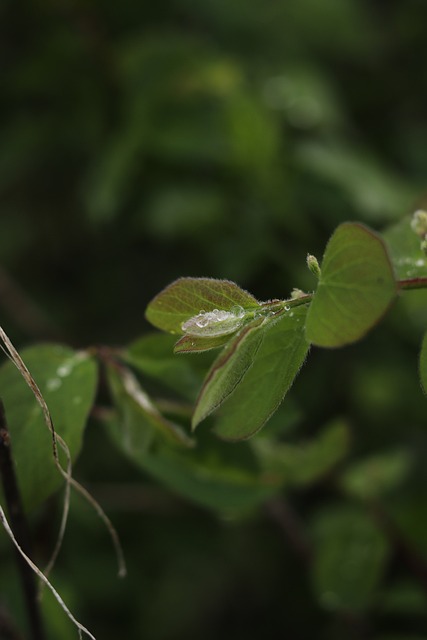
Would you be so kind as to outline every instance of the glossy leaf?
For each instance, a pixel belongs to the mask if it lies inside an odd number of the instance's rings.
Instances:
[[[215,427],[215,431],[220,437],[230,440],[238,440],[250,437],[263,426],[278,407],[291,386],[305,359],[309,348],[304,336],[304,323],[307,310],[305,306],[300,306],[289,312],[285,312],[278,317],[272,319],[262,327],[263,339],[252,365],[234,392],[221,407]]]
[[[321,605],[327,609],[333,610],[350,611],[358,613],[367,609],[371,604],[384,572],[389,550],[388,542],[382,533],[365,513],[356,509],[341,507],[324,510],[316,518],[313,525],[314,537],[314,557],[312,569],[312,581],[314,590]]]
[[[171,333],[184,333],[181,324],[202,311],[212,311],[216,309],[227,311],[231,310],[234,306],[241,306],[246,309],[260,306],[258,301],[250,294],[239,287],[233,282],[226,280],[219,280],[208,278],[180,278],[161,291],[150,303],[147,308],[146,315],[149,322],[158,328]]]
[[[60,345],[43,345],[23,350],[21,356],[35,379],[49,407],[56,430],[68,444],[72,459],[75,459],[80,450],[84,428],[94,399],[97,381],[97,367],[95,361],[85,352],[76,352]],[[25,502],[28,507],[35,507],[65,483],[54,463],[51,436],[45,424],[42,412],[31,391],[15,367],[9,362],[0,367],[0,387],[10,431],[19,484]]]
[[[260,327],[262,320],[256,320],[240,331],[238,335],[230,341],[213,364],[206,377],[197,401],[193,416],[192,423],[193,428],[223,403],[233,392],[253,362],[263,338],[263,332]]]
[[[336,347],[351,343],[360,339],[375,325],[388,309],[396,294],[397,288],[391,264],[384,243],[374,232],[360,224],[344,223],[338,227],[327,245],[322,265],[322,270],[318,288],[313,298],[307,318],[306,331],[307,340],[318,346],[327,347]]]
[[[427,332],[423,338],[420,354],[419,365],[420,377],[423,390],[427,395]]]

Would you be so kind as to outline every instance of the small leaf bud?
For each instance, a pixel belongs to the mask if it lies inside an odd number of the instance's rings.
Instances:
[[[298,299],[303,297],[307,296],[307,293],[306,293],[302,290],[298,288],[293,288],[290,296],[292,300]]]
[[[321,272],[321,270],[318,261],[316,257],[308,253],[307,258],[307,265],[309,269],[312,273],[314,275],[318,278],[320,278]]]

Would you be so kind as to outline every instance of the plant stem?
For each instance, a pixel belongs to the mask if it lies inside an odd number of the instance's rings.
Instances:
[[[31,548],[29,530],[23,507],[13,462],[11,447],[10,436],[3,403],[0,398],[0,473],[2,480],[5,499],[11,526],[20,546],[27,555],[31,556]],[[32,640],[45,640],[45,636],[37,591],[36,580],[32,570],[18,552],[15,552],[18,570],[20,574]]]
[[[427,277],[416,277],[416,278],[401,280],[397,283],[399,288],[404,290],[419,289],[427,288]]]

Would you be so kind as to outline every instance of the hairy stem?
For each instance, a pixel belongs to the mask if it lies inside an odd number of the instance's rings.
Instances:
[[[4,408],[2,401],[0,399],[0,473],[2,480],[5,499],[10,521],[16,538],[27,555],[31,555],[31,548],[29,530],[23,507],[14,467],[11,448],[10,436]],[[34,573],[18,552],[16,552],[16,561],[21,581],[27,612],[32,640],[45,640],[45,636],[37,591],[37,586]]]

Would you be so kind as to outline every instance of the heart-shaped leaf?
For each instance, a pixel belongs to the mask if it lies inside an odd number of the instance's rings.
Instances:
[[[216,309],[228,311],[237,306],[247,310],[259,307],[260,303],[250,294],[239,287],[233,282],[226,280],[219,280],[208,278],[180,278],[161,291],[150,303],[147,308],[146,315],[149,322],[158,328],[171,333],[185,333],[182,328],[182,324],[202,312],[210,312]]]
[[[391,263],[385,245],[379,236],[365,226],[354,223],[344,223],[338,227],[328,243],[323,261],[318,288],[313,298],[307,318],[306,329],[307,340],[318,346],[327,347],[336,347],[351,343],[363,337],[382,317],[397,294],[397,287]]]
[[[306,357],[309,347],[304,336],[304,323],[308,307],[304,304],[267,321],[259,330],[263,335],[263,340],[256,353],[254,361],[240,383],[221,408],[215,428],[215,432],[224,439],[237,440],[248,438],[261,428],[278,407],[292,384]]]

